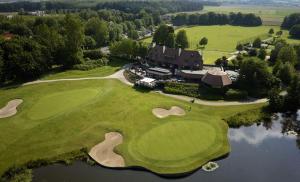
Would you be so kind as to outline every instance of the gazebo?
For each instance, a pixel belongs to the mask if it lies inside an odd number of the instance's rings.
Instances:
[[[214,88],[221,88],[232,84],[232,80],[231,80],[226,72],[218,70],[210,70],[203,76],[202,81],[202,82]]]

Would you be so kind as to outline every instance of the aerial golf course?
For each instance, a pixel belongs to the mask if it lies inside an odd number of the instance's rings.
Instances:
[[[18,106],[18,112],[14,116],[0,119],[0,175],[10,167],[39,159],[46,159],[86,147],[90,149],[98,143],[103,141],[105,133],[117,131],[123,135],[123,142],[113,150],[124,158],[125,166],[140,166],[161,174],[183,173],[193,171],[209,161],[222,156],[231,151],[227,138],[227,125],[222,119],[250,109],[256,108],[261,105],[229,106],[221,106],[215,107],[198,105],[169,98],[159,94],[138,91],[116,80],[103,80],[67,81],[51,83],[43,83],[12,88],[0,88],[0,108],[4,107],[12,99],[22,99],[23,103]],[[156,108],[170,109],[173,105],[184,109],[185,115],[179,116],[171,115],[164,118],[158,118],[151,111]]]

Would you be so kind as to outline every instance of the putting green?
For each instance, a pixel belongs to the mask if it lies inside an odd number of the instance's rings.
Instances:
[[[171,160],[180,160],[184,159],[188,157],[192,157],[206,150],[214,143],[216,136],[216,130],[210,125],[202,122],[198,122],[194,121],[193,122],[185,121],[179,121],[175,122],[170,122],[160,126],[153,129],[141,136],[137,143],[136,148],[139,153],[145,157],[150,159],[157,160],[162,160],[166,161]]]
[[[47,95],[43,97],[32,107],[28,113],[29,118],[34,119],[42,119],[57,115],[61,113],[67,112],[67,111],[75,108],[89,101],[95,97],[99,92],[98,90],[94,89],[77,89],[77,90],[58,92],[60,93],[55,93]]]

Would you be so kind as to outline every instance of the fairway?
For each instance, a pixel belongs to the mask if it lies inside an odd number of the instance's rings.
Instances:
[[[91,100],[100,92],[95,89],[79,89],[77,90],[67,91],[50,94],[43,97],[37,101],[29,111],[28,113],[28,117],[32,119],[42,119],[64,113],[71,109],[79,106]]]
[[[189,49],[193,50],[198,49],[198,45],[201,38],[206,37],[208,38],[208,44],[203,52],[204,64],[214,64],[215,61],[223,56],[230,57],[230,53],[235,52],[236,45],[240,42],[242,43],[252,41],[259,36],[262,40],[268,38],[268,31],[272,28],[277,31],[281,29],[277,26],[268,26],[250,27],[246,27],[225,25],[219,26],[221,25],[215,25],[213,26],[193,26],[181,28],[176,30],[176,32],[183,29],[186,30],[188,38],[189,44]],[[290,43],[299,43],[299,40],[288,39],[288,31],[283,31],[283,37]],[[152,41],[152,38],[142,40],[149,43]]]
[[[124,158],[126,166],[141,166],[157,173],[166,174],[182,173],[194,170],[209,161],[224,155],[230,151],[227,136],[228,125],[221,119],[237,113],[262,106],[263,105],[232,106],[228,107],[222,106],[217,107],[197,105],[172,99],[156,93],[139,92],[125,85],[117,80],[86,80],[80,81],[45,83],[7,89],[0,89],[0,107],[6,106],[7,102],[16,98],[22,98],[23,102],[18,109],[18,113],[12,117],[0,119],[0,175],[12,165],[19,165],[32,160],[49,158],[86,147],[90,149],[104,139],[105,133],[116,131],[121,133],[123,137],[123,143],[115,147],[115,152]],[[182,116],[171,116],[161,119],[152,114],[152,108],[170,108],[175,105],[189,112]],[[192,105],[192,111],[187,110]]]

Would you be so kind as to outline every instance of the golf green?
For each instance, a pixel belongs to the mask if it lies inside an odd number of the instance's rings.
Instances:
[[[210,125],[205,123],[194,121],[179,121],[175,122],[170,122],[163,125],[157,127],[147,132],[138,139],[136,146],[137,151],[146,158],[153,160],[167,161],[172,160],[181,160],[188,157],[192,157],[208,149],[215,142],[216,134],[216,130]]]

